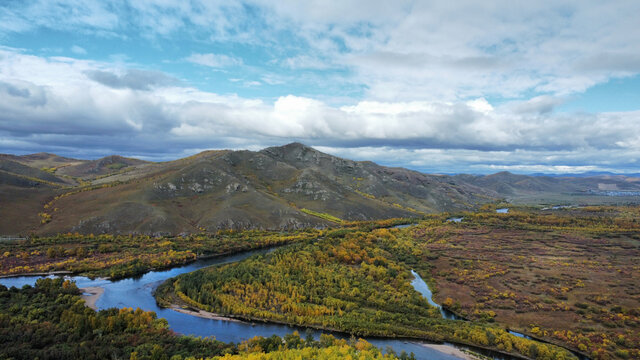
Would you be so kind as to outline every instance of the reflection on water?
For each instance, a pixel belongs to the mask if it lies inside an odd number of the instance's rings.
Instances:
[[[521,333],[510,330],[507,330],[510,334],[527,339],[533,340],[532,339],[531,337]]]
[[[463,318],[458,316],[452,312],[445,309],[434,301],[432,292],[429,287],[420,276],[418,273],[411,269],[411,272],[415,279],[410,283],[427,301],[431,305],[438,308],[443,318],[451,320],[464,320]]]
[[[268,337],[274,334],[283,336],[297,330],[303,337],[308,330],[315,338],[319,338],[322,331],[269,323],[250,323],[207,319],[194,316],[159,307],[156,302],[152,292],[166,279],[197,270],[208,266],[217,265],[239,261],[254,255],[264,254],[274,249],[244,252],[240,254],[197,261],[187,265],[167,270],[149,272],[137,278],[130,278],[114,281],[99,279],[92,280],[86,277],[78,276],[64,277],[76,282],[78,287],[103,287],[105,291],[95,304],[99,309],[131,307],[156,312],[158,317],[166,319],[171,329],[178,333],[203,337],[212,336],[221,341],[238,343],[256,336]],[[425,346],[419,343],[399,340],[371,338],[366,340],[382,349],[390,347],[398,353],[404,351],[415,354],[417,359],[442,360],[459,360],[460,358]],[[0,284],[10,287],[14,286],[19,288],[26,284],[33,285],[40,276],[25,276],[21,277],[5,278],[0,279]],[[346,335],[332,334],[337,337],[345,337]]]
[[[398,229],[406,228],[417,225],[416,223],[411,223],[413,224],[404,224],[392,226],[391,228],[400,228]]]

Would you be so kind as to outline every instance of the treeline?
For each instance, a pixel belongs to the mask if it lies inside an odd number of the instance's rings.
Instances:
[[[109,277],[113,279],[138,275],[153,269],[166,268],[194,261],[199,257],[213,256],[314,239],[324,233],[320,230],[310,229],[287,233],[260,231],[235,231],[231,230],[221,231],[215,234],[196,234],[172,237],[154,237],[146,235],[83,235],[76,233],[61,234],[51,237],[35,237],[12,243],[0,243],[0,275],[61,271],[67,271],[93,276]]]
[[[303,339],[296,333],[286,335],[282,338],[275,335],[269,338],[257,337],[237,345],[224,343],[210,338],[197,338],[189,336],[178,336],[168,329],[166,320],[157,318],[155,313],[129,309],[110,309],[97,312],[85,306],[74,283],[59,278],[51,279],[39,279],[34,287],[26,286],[21,289],[0,287],[0,358],[5,359],[120,359],[143,360],[221,359],[298,359],[303,358],[326,359],[341,359],[350,356],[354,359],[398,359],[394,353],[383,355],[380,350],[362,340],[339,340],[329,335],[322,335],[318,341],[311,336]],[[399,359],[410,359],[414,357],[403,353]]]
[[[411,268],[427,275],[430,254],[415,243],[407,232],[394,229],[377,229],[372,231],[354,231],[335,233],[316,242],[299,244],[238,263],[204,269],[169,280],[158,289],[156,296],[159,302],[165,305],[175,302],[217,313],[249,319],[262,319],[292,324],[338,330],[361,336],[412,337],[436,341],[450,341],[497,349],[539,359],[568,359],[574,356],[559,347],[517,337],[494,325],[444,320],[437,309],[433,307],[411,286]]]
[[[168,359],[175,355],[186,357],[194,356],[199,358],[236,352],[235,346],[214,340],[175,336],[168,328],[166,320],[156,318],[155,313],[129,309],[110,309],[97,312],[85,306],[74,283],[60,279],[47,279],[38,280],[35,287],[26,286],[21,289],[0,287],[0,358],[11,359],[97,359],[128,358],[134,354],[140,359]]]
[[[362,360],[393,359],[410,360],[415,358],[413,353],[408,354],[404,351],[399,355],[389,348],[385,355],[377,348],[362,339],[353,338],[349,340],[337,339],[330,335],[322,334],[317,342],[312,336],[302,339],[296,331],[281,338],[275,335],[268,338],[256,337],[239,345],[239,354],[232,355],[228,354],[213,359],[238,360],[242,359],[263,360],[284,360],[315,359],[321,360],[340,359],[358,359]]]
[[[496,213],[495,206],[485,206],[481,211],[464,213],[464,223],[471,224],[497,226],[512,229],[543,231],[580,231],[593,233],[624,232],[640,232],[640,208],[631,206],[590,206],[541,211],[537,211],[530,207],[510,208],[508,213]]]
[[[324,236],[342,236],[342,234],[359,230],[364,231],[415,222],[411,219],[386,219],[377,221],[345,222],[343,228],[331,229],[307,229],[290,232],[252,230],[221,230],[216,233],[203,233],[178,236],[168,236],[92,234],[67,233],[43,237],[33,236],[24,240],[9,242],[0,242],[0,275],[10,275],[59,271],[66,271],[91,276],[107,277],[115,279],[139,275],[151,270],[171,267],[187,263],[200,258],[234,253],[261,248],[311,240]]]

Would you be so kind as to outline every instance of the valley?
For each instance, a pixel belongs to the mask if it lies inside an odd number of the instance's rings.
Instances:
[[[497,213],[491,209],[467,214],[460,223],[448,222],[443,218],[429,220],[404,229],[380,229],[369,232],[348,232],[342,239],[331,238],[309,245],[276,252],[264,258],[183,275],[162,285],[158,291],[160,303],[177,303],[221,314],[229,314],[249,319],[261,319],[352,332],[360,335],[403,336],[468,343],[519,352],[525,356],[559,358],[559,354],[545,355],[548,350],[537,346],[535,356],[526,348],[516,348],[514,335],[505,339],[499,329],[511,329],[548,342],[563,345],[592,358],[636,357],[640,342],[638,337],[640,294],[636,277],[640,268],[634,263],[639,254],[637,208],[592,207],[551,213],[529,210],[512,210],[508,213]],[[410,287],[413,268],[433,285],[436,292],[435,298],[444,308],[473,321],[461,323],[442,322],[438,308],[431,306]],[[609,296],[611,287],[617,289],[615,297]],[[493,324],[499,324],[498,330],[493,330]]]
[[[640,27],[640,0],[457,1],[71,0],[0,0],[0,360],[640,360]]]
[[[363,354],[401,358],[436,359],[472,358],[483,352],[492,358],[544,359],[607,359],[640,357],[640,289],[637,281],[640,271],[635,261],[640,255],[640,229],[636,178],[613,176],[563,178],[500,173],[492,175],[429,175],[334,157],[297,143],[258,151],[211,151],[163,164],[114,156],[94,161],[76,160],[45,154],[0,157],[1,226],[0,257],[0,284],[21,287],[48,273],[66,277],[94,294],[91,300],[98,310],[139,307],[168,320],[168,328],[181,334],[214,335],[225,344],[193,343],[202,349],[213,346],[238,356],[295,357],[304,354]],[[34,289],[10,290],[3,321],[45,321],[44,317],[8,311],[16,301],[27,304]],[[129,344],[125,352],[151,355],[152,345],[138,349],[134,340],[121,339]],[[287,335],[307,328],[313,336],[304,340]],[[288,347],[273,346],[273,333]],[[173,334],[162,342],[186,341]],[[449,343],[442,352],[429,343]],[[178,354],[168,345],[160,346],[166,354]],[[425,281],[420,292],[415,288],[419,277]],[[364,337],[367,343],[339,338]],[[370,344],[391,350],[385,355]],[[195,356],[195,350],[180,356]]]

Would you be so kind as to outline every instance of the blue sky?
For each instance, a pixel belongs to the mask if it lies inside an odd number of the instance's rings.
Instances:
[[[567,173],[592,171],[639,172],[640,146],[640,33],[636,24],[640,3],[629,1],[542,1],[531,4],[509,2],[437,1],[282,1],[74,0],[8,1],[0,3],[0,152],[21,154],[45,151],[82,158],[96,158],[114,153],[154,160],[173,159],[216,148],[251,149],[299,141],[336,155],[429,172],[489,173],[505,170],[521,173]]]

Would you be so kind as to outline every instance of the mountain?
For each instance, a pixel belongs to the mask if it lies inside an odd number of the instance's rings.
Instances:
[[[577,179],[526,176],[503,173],[485,176],[460,175],[452,176],[425,174],[401,168],[384,167],[368,161],[360,162],[331,156],[299,143],[294,143],[283,146],[266,148],[260,151],[206,151],[193,156],[173,161],[156,163],[117,156],[111,156],[92,161],[64,158],[52,154],[14,155],[0,155],[0,235],[34,234],[53,234],[63,232],[98,233],[160,233],[173,234],[224,229],[290,229],[332,226],[341,220],[360,220],[399,217],[417,217],[436,212],[469,210],[484,203],[542,193],[568,193],[598,189],[640,189],[639,183],[624,178],[598,179],[583,178]]]
[[[578,177],[606,177],[610,176],[613,177],[617,177],[621,176],[631,178],[640,178],[640,173],[629,173],[621,174],[605,171],[589,171],[591,172],[573,173],[554,174],[542,173],[533,173],[528,175],[534,176],[553,177],[569,177],[573,178]]]
[[[518,175],[507,172],[500,172],[495,174],[478,176],[462,174],[453,176],[456,181],[462,182],[495,192],[508,200],[518,202],[524,199],[529,199],[533,196],[551,202],[560,200],[561,196],[591,195],[589,196],[602,195],[609,191],[628,192],[634,193],[640,191],[640,178],[631,176],[602,174],[591,176],[540,176]]]

